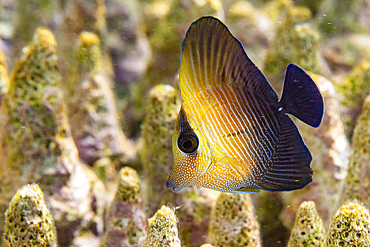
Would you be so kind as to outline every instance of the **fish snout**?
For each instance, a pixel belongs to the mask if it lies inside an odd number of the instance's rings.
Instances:
[[[179,190],[183,187],[180,187],[176,185],[170,181],[170,177],[166,182],[166,187],[168,188],[172,188],[174,192],[180,191]]]

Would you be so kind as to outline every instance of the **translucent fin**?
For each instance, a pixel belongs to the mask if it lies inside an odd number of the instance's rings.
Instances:
[[[282,97],[280,102],[283,108],[285,108],[285,112],[289,113],[295,116],[302,121],[309,125],[313,127],[318,127],[320,124],[322,119],[324,108],[322,95],[314,82],[310,77],[304,70],[293,64],[290,64],[287,68],[284,84],[283,92]]]
[[[310,167],[310,163],[312,159],[310,152],[304,143],[300,135],[296,126],[289,116],[285,115],[281,123],[281,128],[278,141],[276,145],[276,152],[272,159],[272,163],[267,168],[265,173],[264,171],[262,176],[253,176],[260,178],[253,181],[259,188],[270,191],[288,191],[302,188],[312,181],[312,171]]]
[[[234,191],[232,192],[237,193],[256,193],[260,192],[260,190],[253,187],[245,186],[247,187],[244,187],[237,189]]]
[[[241,43],[234,37],[223,23],[214,17],[202,17],[193,23],[189,29],[183,42],[181,58],[179,84],[180,86],[182,99],[185,101],[193,95],[198,93],[203,90],[208,89],[221,84],[239,84],[248,88],[252,91],[257,92],[263,95],[269,100],[277,103],[278,97],[263,74],[253,63],[246,54]]]

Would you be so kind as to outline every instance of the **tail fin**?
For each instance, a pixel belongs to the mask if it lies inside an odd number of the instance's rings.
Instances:
[[[284,83],[283,93],[280,102],[286,113],[292,114],[302,121],[309,125],[313,127],[318,127],[321,122],[324,108],[322,95],[314,82],[310,77],[304,70],[297,66],[293,64],[288,65]]]

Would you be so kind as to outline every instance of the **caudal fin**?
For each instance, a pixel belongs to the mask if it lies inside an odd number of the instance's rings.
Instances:
[[[323,103],[323,99],[321,94],[315,83],[305,71],[299,67],[293,64],[288,65],[284,83],[283,93],[280,102],[286,113],[292,114],[302,121],[309,125],[313,127],[318,127],[320,124],[322,119],[324,107]]]

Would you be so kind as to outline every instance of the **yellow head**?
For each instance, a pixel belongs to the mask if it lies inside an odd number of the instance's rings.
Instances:
[[[212,162],[210,153],[210,149],[208,145],[207,140],[201,130],[201,129],[191,125],[186,112],[183,107],[181,107],[172,138],[172,145],[174,161],[172,171],[165,185],[169,188],[172,187],[176,192],[182,188],[192,185],[199,185],[202,183],[198,180],[205,172]]]

